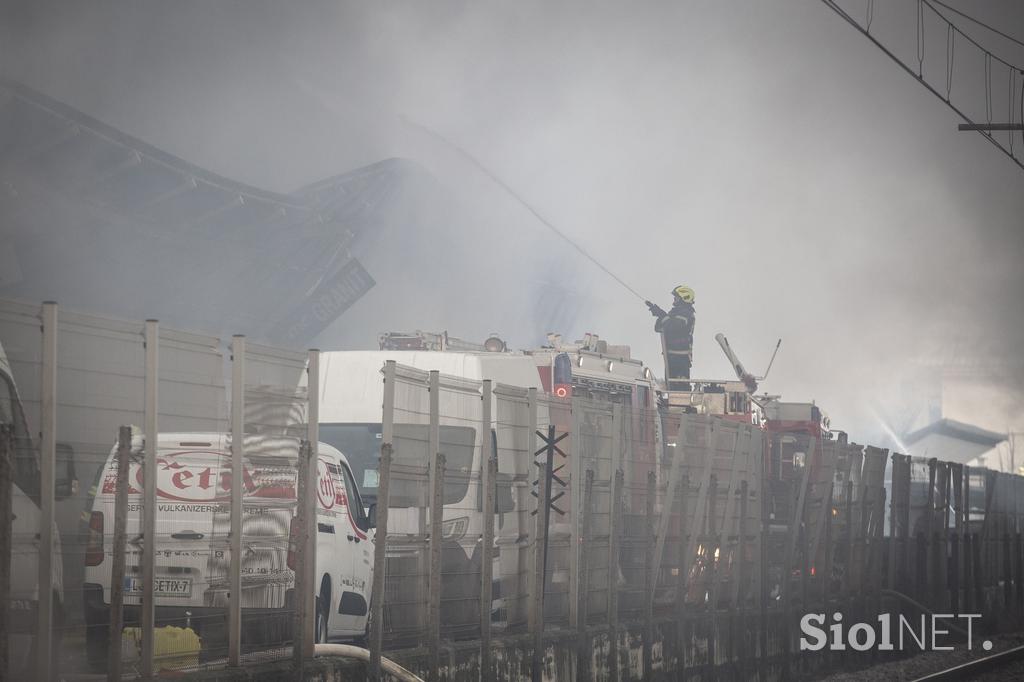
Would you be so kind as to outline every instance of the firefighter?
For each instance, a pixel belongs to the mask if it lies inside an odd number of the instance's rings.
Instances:
[[[691,387],[689,382],[692,359],[693,332],[695,320],[694,303],[694,290],[681,284],[673,290],[673,307],[667,312],[650,301],[644,301],[656,319],[655,331],[662,335],[663,351],[666,368],[666,383],[668,391],[689,391]]]

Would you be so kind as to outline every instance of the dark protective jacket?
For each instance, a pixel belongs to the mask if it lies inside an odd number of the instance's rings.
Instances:
[[[677,298],[672,308],[667,313],[656,306],[651,306],[652,313],[658,318],[655,325],[655,331],[661,334],[666,367],[666,380],[669,390],[690,390],[689,384],[692,356],[693,333],[695,322],[694,306]]]

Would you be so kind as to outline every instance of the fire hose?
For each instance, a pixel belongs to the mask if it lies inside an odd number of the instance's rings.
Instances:
[[[363,648],[346,644],[316,643],[314,647],[314,656],[320,657],[325,656],[335,656],[360,660],[370,662],[370,650]],[[381,656],[381,671],[390,675],[403,682],[424,682],[421,678],[393,661]]]

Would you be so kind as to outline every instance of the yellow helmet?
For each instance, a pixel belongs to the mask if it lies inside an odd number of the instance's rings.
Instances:
[[[683,285],[678,285],[673,291],[673,295],[678,297],[686,303],[693,303],[695,299],[695,293],[691,288]]]

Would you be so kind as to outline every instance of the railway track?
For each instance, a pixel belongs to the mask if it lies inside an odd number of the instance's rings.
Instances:
[[[974,680],[980,675],[997,671],[1002,668],[1024,660],[1024,645],[1022,645],[991,655],[964,663],[917,678],[912,682],[944,682],[968,680]]]

